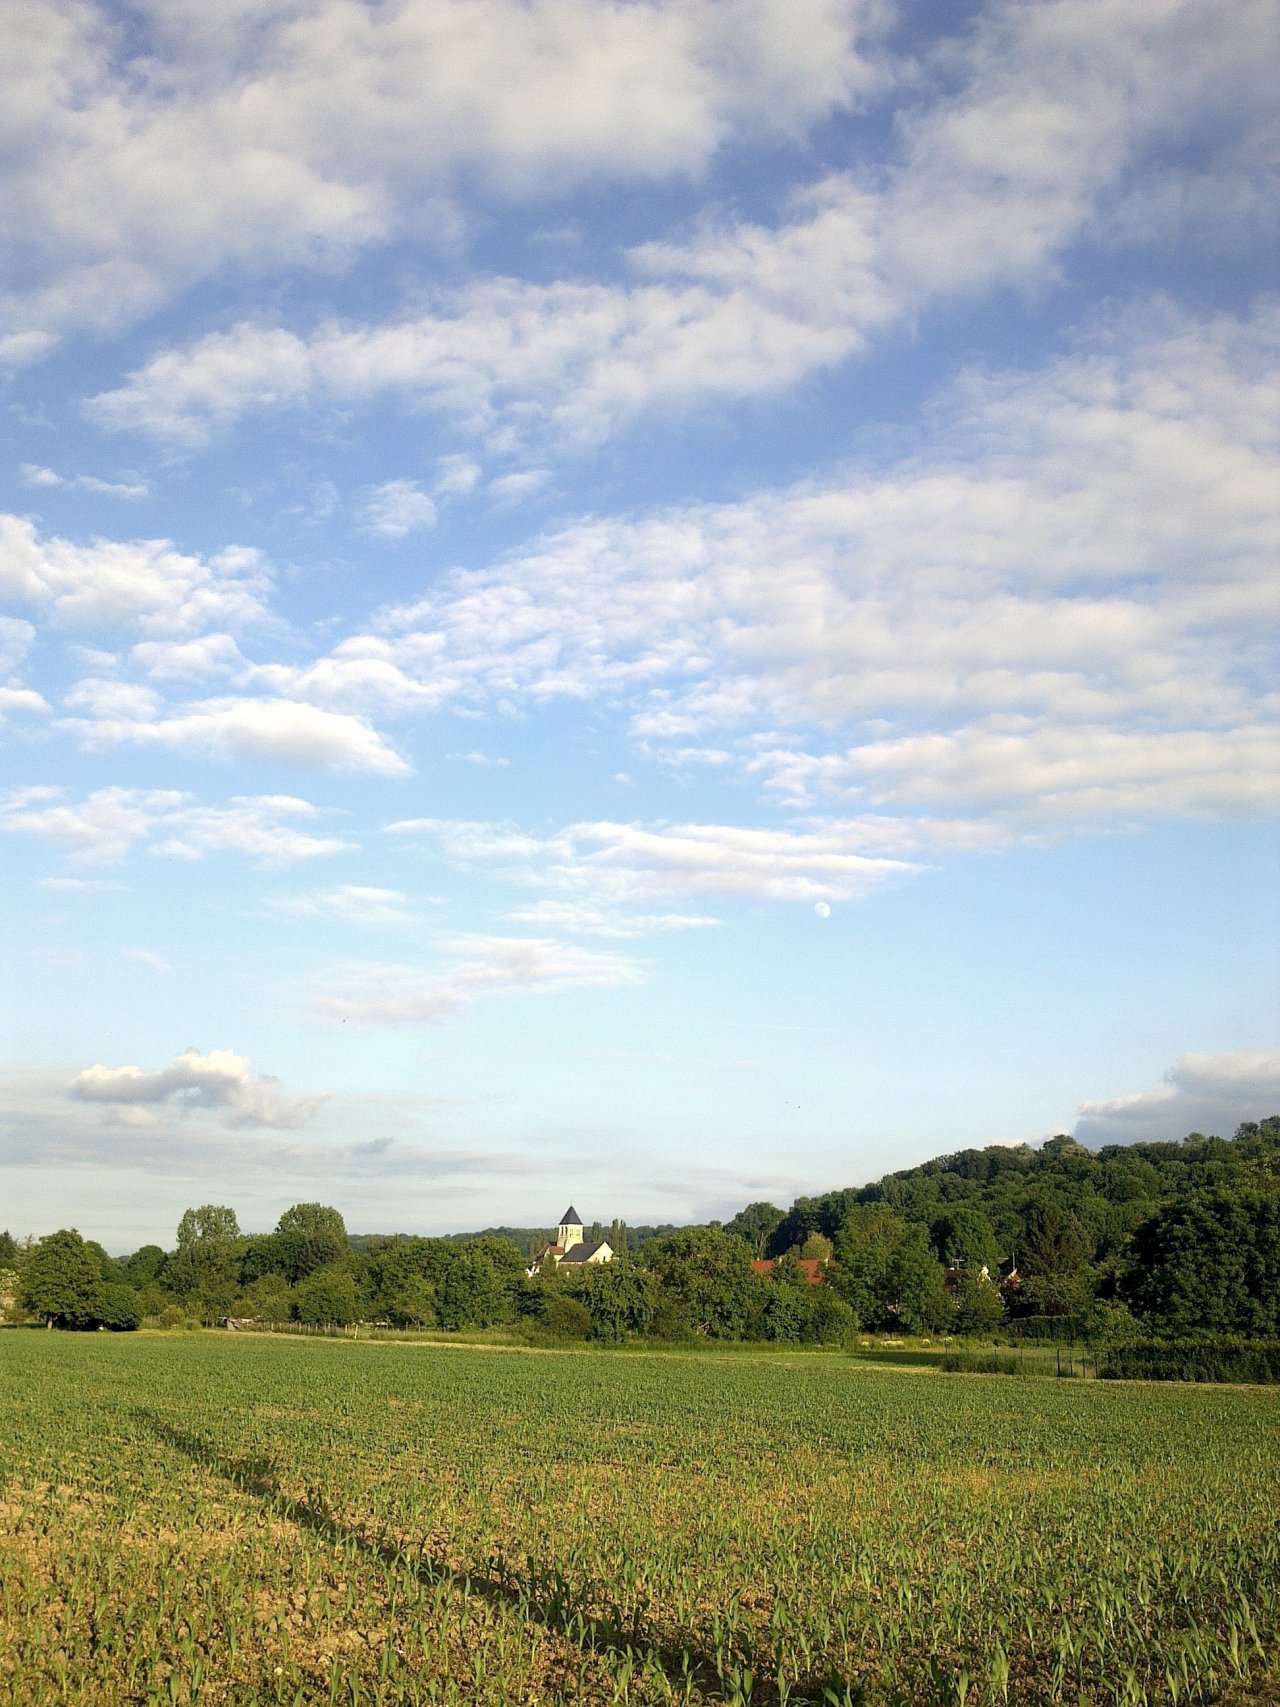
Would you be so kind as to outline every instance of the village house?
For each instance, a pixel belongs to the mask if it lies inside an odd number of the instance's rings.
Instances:
[[[584,1240],[583,1222],[572,1204],[560,1219],[555,1243],[546,1245],[536,1253],[528,1272],[531,1277],[541,1272],[546,1264],[554,1268],[606,1263],[613,1259],[614,1252],[605,1240],[587,1244]]]

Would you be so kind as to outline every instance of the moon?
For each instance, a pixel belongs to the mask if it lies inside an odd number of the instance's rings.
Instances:
[[[819,901],[814,904],[814,912],[819,918],[826,919],[830,917],[831,913],[831,906],[825,901]]]

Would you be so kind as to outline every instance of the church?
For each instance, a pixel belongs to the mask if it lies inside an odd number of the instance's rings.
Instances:
[[[608,1243],[602,1240],[593,1244],[584,1243],[583,1222],[572,1204],[560,1219],[555,1243],[543,1247],[535,1256],[528,1272],[531,1276],[540,1272],[547,1263],[552,1267],[607,1263],[613,1259],[614,1253]]]

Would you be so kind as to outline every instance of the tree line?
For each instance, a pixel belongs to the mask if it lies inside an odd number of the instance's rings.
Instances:
[[[1045,1334],[1119,1344],[1153,1335],[1280,1338],[1280,1116],[1242,1125],[1230,1140],[1193,1133],[1180,1143],[1110,1146],[1095,1153],[1061,1136],[1042,1145],[964,1150],[857,1188],[798,1198],[789,1209],[753,1202],[725,1224],[627,1231],[616,1221],[607,1235],[619,1254],[611,1264],[529,1274],[529,1256],[549,1230],[513,1229],[442,1238],[348,1234],[340,1211],[315,1202],[293,1205],[270,1233],[245,1235],[231,1207],[207,1204],[184,1213],[170,1251],[152,1243],[121,1259],[69,1228],[23,1246],[0,1234],[0,1292],[9,1316],[77,1329],[213,1323],[232,1318],[338,1326],[362,1321],[458,1331],[517,1325],[533,1335],[614,1343],[640,1335],[675,1341],[703,1338],[838,1343],[860,1332]]]

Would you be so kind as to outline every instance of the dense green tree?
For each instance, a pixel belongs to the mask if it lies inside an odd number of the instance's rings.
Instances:
[[[823,1233],[815,1231],[809,1234],[799,1248],[797,1255],[800,1260],[817,1261],[826,1264],[832,1260],[834,1248],[833,1241]]]
[[[991,1279],[984,1276],[979,1268],[968,1267],[963,1271],[953,1296],[954,1314],[952,1324],[957,1333],[990,1334],[1001,1326],[1004,1316],[1004,1308],[998,1285]]]
[[[932,1241],[939,1260],[947,1267],[967,1266],[979,1269],[983,1266],[994,1269],[997,1261],[996,1241],[989,1217],[980,1205],[972,1201],[964,1201],[949,1206],[933,1220],[931,1228]]]
[[[763,1257],[768,1240],[785,1216],[783,1211],[767,1201],[757,1201],[747,1206],[724,1225],[724,1231],[741,1238],[749,1245],[753,1258]]]
[[[360,1301],[353,1274],[346,1266],[336,1264],[315,1271],[297,1287],[295,1307],[298,1320],[309,1325],[345,1326],[360,1320]]]
[[[106,1282],[101,1286],[98,1323],[109,1331],[133,1331],[140,1326],[143,1314],[138,1292],[132,1286],[122,1282]]]
[[[384,1305],[386,1318],[396,1327],[434,1327],[437,1321],[435,1293],[427,1281],[417,1274],[407,1276]]]
[[[476,1241],[466,1246],[457,1248],[438,1288],[436,1309],[439,1325],[449,1329],[480,1329],[513,1320],[515,1315],[514,1295],[507,1277],[484,1246],[490,1241]]]
[[[759,1331],[765,1339],[818,1344],[838,1344],[848,1339],[857,1331],[858,1323],[852,1308],[828,1287],[804,1283],[794,1284],[784,1279],[774,1285],[760,1315]]]
[[[319,1269],[342,1261],[350,1252],[344,1219],[337,1209],[314,1202],[295,1204],[280,1216],[276,1230],[275,1245],[282,1272],[290,1283],[294,1284]]]
[[[141,1316],[133,1289],[118,1281],[103,1281],[101,1250],[90,1245],[73,1229],[63,1229],[42,1239],[26,1259],[21,1282],[22,1302],[27,1310],[51,1326],[72,1329],[112,1328],[127,1329],[138,1327]]]
[[[546,1331],[559,1339],[586,1340],[592,1337],[593,1329],[591,1314],[583,1301],[566,1291],[551,1289],[545,1297],[541,1317],[541,1324]]]
[[[629,1333],[646,1333],[653,1318],[656,1301],[656,1289],[652,1274],[620,1259],[607,1264],[587,1265],[576,1279],[574,1294],[589,1313],[592,1338],[605,1343],[621,1343]]]
[[[891,1297],[890,1266],[895,1252],[906,1235],[907,1226],[886,1203],[869,1203],[851,1208],[837,1231],[833,1246],[833,1265],[828,1278],[830,1283],[851,1307],[861,1326],[872,1329],[885,1325]]]
[[[159,1245],[149,1244],[142,1247],[124,1261],[124,1271],[129,1284],[139,1289],[159,1283],[164,1272],[167,1260],[166,1253]]]
[[[1089,1240],[1077,1216],[1051,1199],[1042,1197],[1029,1204],[1024,1214],[1022,1239],[1017,1254],[1019,1271],[1025,1276],[1046,1276],[1063,1277],[1077,1275],[1084,1265],[1089,1253]]]
[[[909,1227],[892,1254],[885,1277],[886,1301],[890,1314],[905,1331],[915,1333],[940,1330],[949,1324],[951,1313],[951,1301],[945,1285],[944,1271],[938,1261],[924,1226],[917,1224]]]
[[[234,1210],[226,1206],[206,1205],[185,1211],[177,1230],[177,1249],[169,1259],[166,1271],[172,1290],[209,1323],[230,1312],[239,1287],[242,1240]]]
[[[684,1314],[697,1331],[713,1338],[742,1338],[749,1324],[756,1320],[768,1299],[768,1282],[752,1268],[750,1250],[743,1239],[724,1231],[708,1228],[689,1228],[644,1246],[641,1263],[653,1276],[674,1309]]]
[[[261,1275],[239,1294],[234,1309],[236,1316],[256,1319],[268,1323],[286,1322],[294,1318],[295,1295],[281,1273],[269,1272]]]
[[[1162,1331],[1184,1333],[1203,1331],[1260,1337],[1280,1335],[1280,1191],[1210,1189],[1162,1207],[1135,1230],[1121,1293],[1136,1312]]]
[[[8,1230],[0,1232],[0,1268],[10,1268],[15,1264],[19,1253],[19,1246]]]

